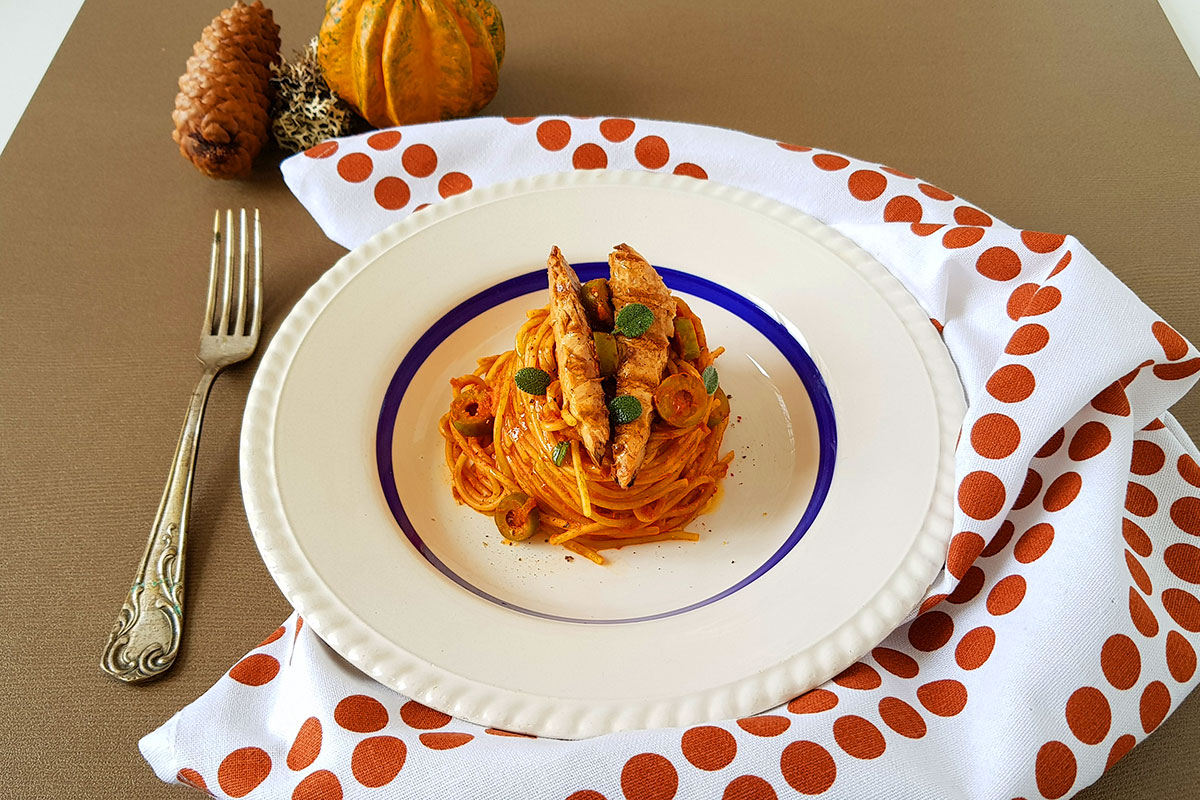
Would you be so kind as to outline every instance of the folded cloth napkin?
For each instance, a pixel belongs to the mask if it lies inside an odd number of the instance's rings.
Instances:
[[[825,685],[761,715],[679,729],[627,732],[574,742],[519,737],[455,720],[376,683],[341,660],[294,616],[200,698],[141,741],[142,752],[162,780],[192,784],[220,797],[307,798],[521,798],[525,800],[670,800],[678,797],[768,800],[801,794],[837,798],[1061,798],[1090,784],[1156,728],[1197,682],[1196,649],[1200,642],[1200,470],[1196,448],[1166,411],[1198,378],[1200,355],[1071,237],[1013,229],[950,193],[899,171],[825,151],[694,125],[640,120],[555,117],[470,120],[408,127],[326,142],[283,163],[285,181],[332,239],[350,248],[421,206],[483,184],[547,172],[608,167],[672,172],[743,187],[792,205],[830,224],[879,258],[923,304],[957,364],[970,406],[956,455],[957,507],[946,566],[917,614],[857,663]]]

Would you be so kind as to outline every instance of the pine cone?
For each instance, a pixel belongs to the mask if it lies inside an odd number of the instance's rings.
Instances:
[[[179,80],[179,91],[172,116],[175,126],[173,137],[184,157],[209,176],[224,178],[244,175],[250,172],[253,160],[270,136],[271,73],[270,65],[279,61],[279,27],[259,0],[248,6],[239,1],[223,12],[204,30]]]

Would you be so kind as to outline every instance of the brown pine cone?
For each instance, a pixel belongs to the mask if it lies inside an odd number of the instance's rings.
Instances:
[[[204,31],[187,62],[185,73],[180,77],[173,118],[175,125],[173,137],[184,157],[209,176],[223,178],[245,175],[250,172],[253,160],[270,136],[271,64],[278,62],[280,45],[279,26],[274,22],[272,12],[258,0],[249,6],[239,0],[234,6],[222,12]]]

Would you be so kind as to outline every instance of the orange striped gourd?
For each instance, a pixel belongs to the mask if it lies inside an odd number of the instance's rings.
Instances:
[[[318,36],[318,59],[330,88],[349,103],[375,128],[463,117],[481,110],[494,96],[498,87],[498,72],[504,56],[505,40],[502,17],[490,0],[327,0],[324,20]]]

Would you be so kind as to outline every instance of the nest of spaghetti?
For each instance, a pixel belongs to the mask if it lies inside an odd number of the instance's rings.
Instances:
[[[702,322],[684,300],[671,294],[655,269],[629,245],[618,245],[609,256],[610,276],[582,283],[556,246],[548,257],[549,299],[545,306],[527,311],[512,350],[480,358],[473,373],[452,379],[451,407],[439,421],[456,500],[490,516],[507,541],[514,543],[536,538],[604,565],[604,550],[648,543],[699,540],[689,525],[713,505],[734,453],[720,451],[730,414],[728,397],[720,385],[715,363],[724,348],[709,349]]]

